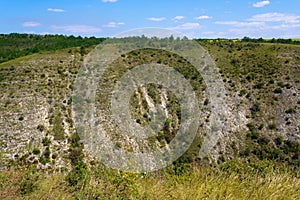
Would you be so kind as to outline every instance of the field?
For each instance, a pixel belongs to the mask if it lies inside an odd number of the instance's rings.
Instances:
[[[170,168],[157,172],[149,174],[137,174],[121,172],[110,170],[102,166],[95,167],[81,171],[83,178],[75,185],[68,181],[69,179],[68,175],[59,173],[52,173],[48,174],[35,169],[13,168],[0,172],[0,198],[3,199],[158,199],[254,199],[300,199],[300,172],[286,169],[273,168],[268,162],[255,163],[256,171],[236,161],[224,164],[223,167],[213,169],[204,166],[190,169],[180,173],[176,173]]]

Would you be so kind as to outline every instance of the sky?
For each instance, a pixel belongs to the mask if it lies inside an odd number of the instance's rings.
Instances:
[[[111,37],[125,31],[140,28],[153,27],[164,28],[179,32],[191,38],[241,38],[245,36],[255,38],[300,38],[300,13],[299,0],[184,0],[32,0],[28,1],[22,0],[0,0],[0,33],[12,33],[57,34],[105,37]]]

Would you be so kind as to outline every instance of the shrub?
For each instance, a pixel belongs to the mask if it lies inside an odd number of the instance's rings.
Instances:
[[[284,112],[287,114],[291,114],[296,113],[295,109],[291,108],[290,108]]]
[[[38,148],[34,148],[33,150],[33,154],[36,155],[40,154],[40,150]]]
[[[259,138],[260,134],[258,132],[254,131],[252,132],[247,134],[246,137],[252,140],[257,140]]]
[[[47,159],[45,157],[41,156],[39,160],[41,164],[45,165],[47,163]]]
[[[209,103],[209,99],[206,98],[204,102],[204,105],[208,105]]]
[[[244,89],[242,89],[239,94],[239,96],[243,96],[248,92]]]
[[[280,88],[276,88],[275,90],[274,88],[274,93],[277,94],[282,93],[282,89]]]
[[[50,139],[47,137],[46,137],[42,140],[42,144],[45,146],[49,146],[50,142]]]
[[[275,138],[274,141],[277,146],[280,146],[283,142],[283,137],[281,136],[279,136]]]
[[[260,104],[256,102],[257,103],[254,103],[252,107],[250,109],[252,115],[254,115],[258,112],[260,111]]]
[[[252,123],[248,123],[247,126],[250,132],[254,132],[256,129],[255,125]]]
[[[260,82],[256,84],[252,87],[255,89],[259,89],[263,88],[264,84],[265,83]]]
[[[39,177],[38,176],[35,171],[31,170],[30,170],[25,173],[25,174],[22,181],[20,183],[19,190],[20,194],[24,195],[32,193],[34,190],[38,188],[36,183]]]
[[[277,128],[276,124],[274,123],[270,123],[272,124],[269,124],[268,128],[271,130],[276,130]]]
[[[84,178],[87,172],[86,165],[83,161],[83,157],[82,148],[80,147],[72,147],[74,148],[70,148],[70,150],[69,159],[71,160],[72,168],[72,169],[68,174],[66,178],[67,181],[70,186],[74,186],[78,185],[80,181]]]

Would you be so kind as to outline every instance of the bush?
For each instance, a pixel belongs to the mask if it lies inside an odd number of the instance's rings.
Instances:
[[[38,148],[34,148],[33,150],[33,154],[36,155],[40,154],[40,150]]]
[[[252,107],[250,109],[252,115],[254,115],[258,112],[260,111],[260,104],[256,102],[257,103],[254,103]]]
[[[262,89],[264,85],[264,83],[260,82],[256,84],[252,87],[255,89]]]
[[[270,123],[272,124],[269,124],[268,128],[271,130],[276,130],[277,128],[276,124],[274,123]]]
[[[20,194],[24,195],[32,193],[34,190],[38,188],[36,183],[39,177],[37,174],[38,173],[34,170],[27,170],[25,174],[23,178],[23,179],[20,184],[19,189]]]
[[[50,139],[47,137],[46,137],[42,140],[42,144],[45,146],[49,146],[50,142]]]
[[[280,88],[276,88],[274,91],[275,95],[276,94],[282,93],[282,89]]]
[[[279,136],[275,138],[274,141],[277,146],[280,146],[283,142],[283,137],[281,136]]]
[[[252,132],[256,131],[256,128],[254,124],[252,123],[248,123],[247,126],[250,132]]]
[[[209,99],[206,98],[204,102],[204,105],[208,105],[209,103]]]
[[[242,89],[239,94],[239,96],[243,96],[248,92],[244,89]]]
[[[291,114],[296,113],[295,109],[291,108],[290,108],[284,112],[287,114]]]

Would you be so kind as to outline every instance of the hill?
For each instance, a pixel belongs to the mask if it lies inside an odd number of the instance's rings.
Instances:
[[[216,64],[227,92],[226,99],[228,106],[228,129],[223,130],[221,138],[215,147],[205,159],[199,160],[198,155],[202,142],[208,133],[211,114],[211,104],[206,84],[200,74],[196,72],[186,60],[165,50],[142,49],[133,51],[119,58],[110,66],[105,78],[99,82],[97,93],[97,108],[108,117],[109,96],[116,81],[127,71],[137,65],[154,62],[172,66],[190,82],[196,92],[198,102],[200,102],[200,126],[196,137],[187,152],[164,171],[160,171],[145,179],[130,173],[120,174],[101,167],[96,169],[101,171],[92,175],[88,181],[104,182],[105,192],[116,192],[119,196],[134,195],[135,190],[147,192],[139,187],[153,184],[152,180],[162,180],[165,190],[173,188],[167,184],[175,184],[173,178],[168,179],[168,175],[182,178],[175,187],[183,187],[193,176],[190,171],[202,169],[207,165],[227,172],[233,179],[233,185],[245,184],[235,177],[234,173],[256,182],[250,178],[252,172],[261,173],[276,171],[280,174],[288,170],[275,185],[284,183],[300,169],[300,103],[299,99],[300,81],[300,46],[292,44],[272,43],[265,43],[241,40],[198,40],[199,45],[206,49]],[[36,168],[66,174],[66,181],[73,187],[84,187],[89,170],[99,165],[93,157],[86,154],[74,125],[72,109],[74,82],[87,55],[102,39],[55,36],[13,35],[1,35],[0,93],[0,168],[4,170],[0,176],[4,180],[6,176],[17,176],[19,170],[11,172],[5,170],[16,166],[30,168],[22,182],[21,193],[28,194],[35,190],[36,180],[45,175],[37,175]],[[158,85],[150,84],[140,88],[131,99],[131,112],[136,122],[144,126],[151,123],[149,119],[152,104],[164,104],[168,114],[165,125],[158,135],[148,139],[148,144],[142,147],[148,149],[168,146],[174,137],[181,121],[178,100],[176,96]],[[105,128],[112,130],[115,147],[134,152],[142,150],[139,144],[123,137],[116,124],[112,123]],[[89,182],[87,187],[96,195],[94,185]],[[103,178],[96,178],[102,173],[107,175],[107,184]],[[219,175],[214,171],[209,178],[213,179]],[[2,183],[0,189],[6,190],[8,186]],[[227,176],[221,175],[219,185]],[[60,180],[54,176],[50,176],[59,184]],[[107,188],[118,186],[116,191]],[[286,195],[292,191],[285,189]],[[292,195],[299,196],[299,191]],[[103,197],[108,194],[97,194]],[[257,199],[265,197],[257,195]]]

